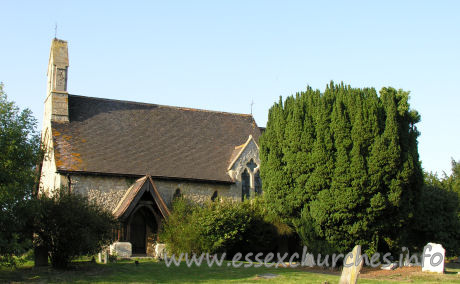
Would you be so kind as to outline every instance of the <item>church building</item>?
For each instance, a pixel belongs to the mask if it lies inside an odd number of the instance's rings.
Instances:
[[[179,195],[199,203],[227,198],[240,201],[261,193],[260,167],[258,140],[262,132],[251,115],[231,113],[117,100],[69,94],[67,88],[69,72],[68,42],[54,38],[52,42],[47,76],[48,80],[42,134],[42,143],[46,151],[41,167],[40,194],[53,195],[56,189],[65,188],[71,192],[86,195],[91,200],[110,211],[121,221],[122,227],[118,234],[118,241],[131,243],[133,254],[152,254],[156,235],[162,220],[169,215],[173,198]]]

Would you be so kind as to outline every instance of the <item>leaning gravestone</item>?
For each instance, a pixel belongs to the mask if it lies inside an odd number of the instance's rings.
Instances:
[[[424,248],[422,258],[422,271],[440,273],[444,273],[444,269],[445,251],[441,244],[432,243],[428,243]]]
[[[355,246],[352,252],[346,255],[344,261],[344,265],[339,283],[340,284],[356,284],[360,273],[360,271],[363,265],[363,260],[361,259],[357,265],[356,263],[356,259],[361,256],[361,247],[362,246],[359,245]],[[349,256],[351,253],[351,257]]]

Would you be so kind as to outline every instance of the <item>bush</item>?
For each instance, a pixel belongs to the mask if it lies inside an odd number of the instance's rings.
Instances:
[[[78,194],[74,194],[70,193],[66,190],[60,190],[55,196],[51,197],[42,196],[38,201],[37,212],[35,223],[35,230],[37,237],[37,245],[42,246],[48,249],[52,265],[57,268],[64,268],[68,266],[73,259],[80,256],[94,254],[100,251],[104,247],[111,243],[112,237],[117,224],[111,212],[106,211],[94,203],[90,203],[87,198]]]
[[[267,220],[258,208],[257,202],[253,201],[239,202],[225,201],[208,203],[203,206],[198,206],[183,198],[180,198],[173,202],[173,209],[171,214],[164,224],[160,236],[160,241],[166,243],[169,252],[174,254],[187,253],[221,253],[226,252],[227,256],[231,256],[237,252],[245,253],[250,252],[256,253],[260,252],[265,253],[273,250],[276,246],[278,238],[278,230],[274,223]]]
[[[159,241],[164,243],[167,245],[169,253],[179,254],[182,252],[196,253],[201,251],[199,241],[199,231],[194,228],[192,215],[197,209],[196,205],[181,197],[174,199],[172,206],[172,211],[170,215],[163,225],[162,229],[159,235]]]

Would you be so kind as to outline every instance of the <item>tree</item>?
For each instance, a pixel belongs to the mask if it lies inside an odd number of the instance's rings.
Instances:
[[[77,194],[70,193],[67,189],[60,189],[53,197],[41,196],[37,201],[34,223],[34,227],[37,238],[36,245],[46,248],[49,252],[49,256],[53,267],[58,268],[66,268],[74,258],[83,255],[89,255],[97,253],[110,244],[113,238],[113,234],[117,226],[117,222],[111,212],[105,210],[97,204],[89,202],[87,197]]]
[[[455,192],[459,195],[459,199],[460,197],[460,161],[455,161],[453,158],[451,161],[452,170],[452,174],[448,177],[445,173],[444,175],[444,179],[443,181],[444,187]],[[460,217],[460,213],[459,211],[459,215]]]
[[[429,242],[433,242],[442,244],[448,254],[456,256],[460,251],[460,220],[458,214],[460,208],[459,203],[459,197],[457,192],[453,191],[450,185],[454,175],[455,163],[453,163],[453,174],[449,177],[445,176],[441,181],[435,174],[429,173],[425,173],[425,184],[421,192],[414,223],[413,224],[413,232],[414,242],[420,249]]]
[[[423,177],[417,149],[417,138],[419,134],[415,125],[421,118],[409,105],[409,93],[391,88],[382,88],[379,97],[373,88],[360,89],[331,82],[323,93],[308,87],[306,91],[280,100],[270,110],[266,129],[260,139],[261,173],[265,194],[272,213],[279,215],[298,232],[305,245],[323,250],[347,252],[356,244],[361,244],[370,252],[387,249],[407,239],[406,226],[413,218],[416,206],[418,193],[423,183]]]
[[[0,251],[1,259],[0,263],[12,264],[13,256],[20,254],[31,246],[31,227],[29,223],[32,208],[30,204],[34,186],[37,177],[36,170],[36,166],[40,158],[39,136],[36,130],[36,120],[32,115],[31,111],[27,109],[20,111],[13,101],[9,101],[4,91],[4,85],[0,82],[0,229]]]

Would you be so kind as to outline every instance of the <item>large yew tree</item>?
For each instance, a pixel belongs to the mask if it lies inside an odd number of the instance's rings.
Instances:
[[[406,239],[408,225],[413,218],[418,193],[423,183],[423,176],[417,148],[418,131],[415,124],[420,120],[420,115],[409,107],[409,92],[383,87],[378,95],[374,88],[352,88],[343,84],[338,85],[331,82],[323,93],[309,87],[304,91],[275,103],[270,110],[266,129],[260,139],[261,171],[265,198],[269,200],[270,210],[296,229],[304,243],[313,250],[346,252],[357,244],[363,245],[367,252],[382,251],[396,246]]]

